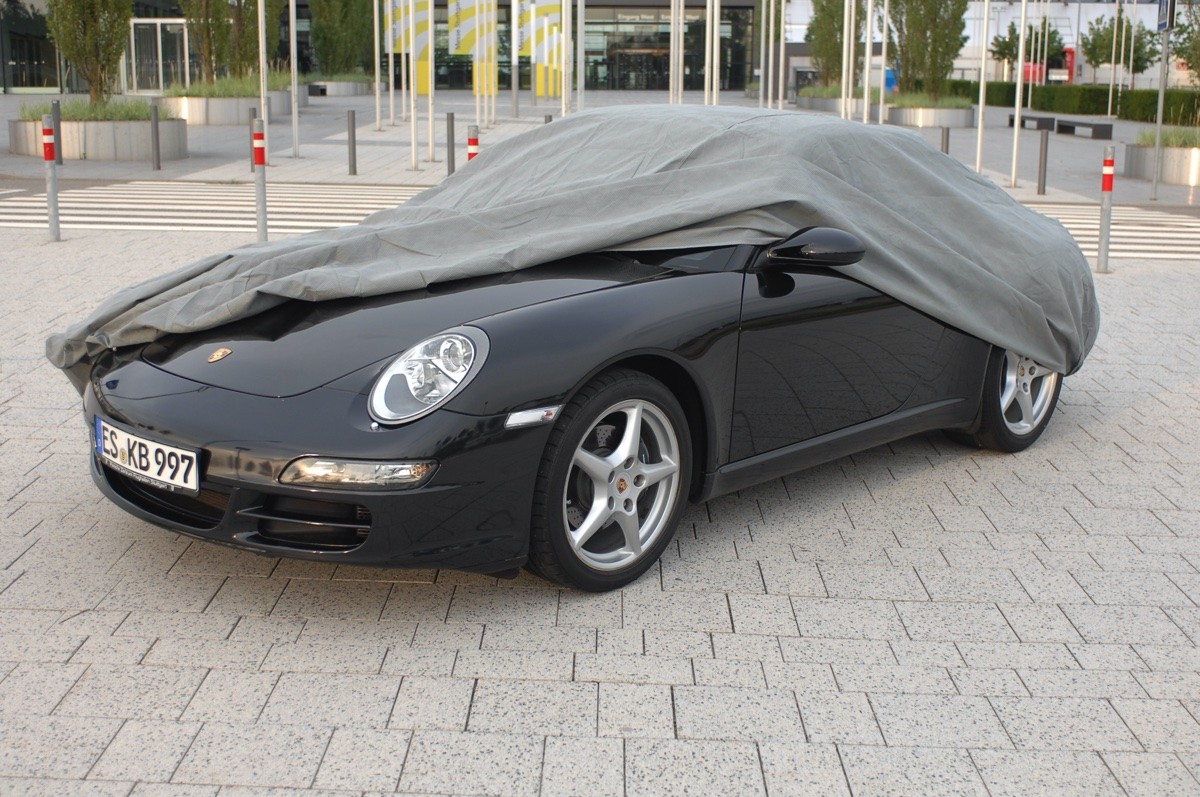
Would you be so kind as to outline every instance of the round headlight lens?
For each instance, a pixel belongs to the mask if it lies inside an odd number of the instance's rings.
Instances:
[[[369,413],[377,422],[392,424],[412,420],[430,412],[464,387],[481,367],[488,351],[488,339],[480,329],[461,327],[427,338],[406,351],[388,366],[373,385],[369,398]]]

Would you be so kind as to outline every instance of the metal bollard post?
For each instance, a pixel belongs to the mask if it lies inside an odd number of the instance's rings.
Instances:
[[[347,120],[349,175],[357,175],[356,152],[356,135],[355,110],[347,110]]]
[[[161,155],[159,131],[159,114],[157,105],[152,104],[150,107],[150,116],[151,130],[150,128],[151,143],[152,169],[156,171],[161,170]]]
[[[48,221],[51,240],[61,242],[58,201],[58,193],[56,169],[56,157],[57,149],[52,116],[48,114],[42,117],[43,150],[45,165],[47,196]]]
[[[1038,144],[1038,186],[1037,188],[1038,196],[1046,196],[1046,155],[1050,148],[1050,130],[1040,130],[1042,140]]]
[[[1115,146],[1105,146],[1102,171],[1101,200],[1101,208],[1097,262],[1097,273],[1109,273],[1108,262],[1110,234],[1112,211],[1112,194],[1115,166]]]
[[[256,213],[257,221],[258,241],[263,242],[268,240],[266,197],[265,165],[266,161],[266,144],[262,121],[256,118],[253,123],[252,139],[253,143],[253,156],[252,165],[255,175]]]
[[[469,161],[475,158],[478,153],[479,147],[478,137],[479,135],[479,128],[475,125],[469,125],[467,136],[467,160]]]
[[[55,153],[55,163],[59,166],[63,166],[63,159],[62,148],[60,144],[62,138],[61,115],[61,109],[59,100],[55,100],[51,102],[51,113],[53,120],[53,127],[56,146]]]
[[[553,116],[549,114],[548,114],[544,116],[544,123],[547,124],[551,123],[553,120]]]
[[[254,143],[253,134],[255,121],[257,118],[257,109],[253,107],[248,109],[248,118],[251,134],[250,150],[251,160],[251,173],[254,173]]]
[[[455,121],[453,112],[446,113],[447,129],[446,135],[447,161],[447,176],[452,175],[455,171],[456,165],[455,161],[456,157],[455,148],[456,144],[455,139]]]
[[[949,153],[950,129],[951,128],[943,126],[941,129],[941,152],[948,155]]]

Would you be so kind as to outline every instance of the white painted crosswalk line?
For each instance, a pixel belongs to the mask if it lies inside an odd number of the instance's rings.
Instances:
[[[62,228],[71,229],[186,230],[220,232],[252,231],[256,227],[254,185],[147,181],[71,188],[60,191],[59,200]],[[271,184],[268,188],[268,228],[274,233],[295,234],[357,223],[375,211],[395,207],[421,191],[421,187]],[[0,193],[0,227],[38,228],[47,225],[45,194]]]
[[[1128,206],[1113,206],[1109,257],[1200,261],[1200,217],[1148,208]],[[1098,249],[1100,210],[1098,205],[1041,203],[1026,203],[1030,208],[1060,221],[1074,237],[1086,256],[1095,257]]]

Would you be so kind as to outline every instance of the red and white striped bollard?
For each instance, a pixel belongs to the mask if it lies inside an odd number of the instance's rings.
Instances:
[[[469,161],[475,158],[479,150],[479,128],[475,125],[468,125],[467,148],[467,160]]]
[[[1101,187],[1101,212],[1099,226],[1099,236],[1097,256],[1097,272],[1102,273],[1109,273],[1108,262],[1112,208],[1112,196],[1115,168],[1115,146],[1106,146],[1104,152]]]
[[[48,114],[42,117],[42,130],[43,152],[45,164],[47,192],[48,225],[51,239],[56,242],[61,240],[56,169],[56,141],[52,116]]]
[[[266,198],[265,167],[266,163],[266,146],[263,120],[255,118],[252,124],[252,162],[255,176],[256,209],[258,241],[263,242],[268,241]]]

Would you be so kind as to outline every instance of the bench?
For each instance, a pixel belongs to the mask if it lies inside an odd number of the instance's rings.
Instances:
[[[1042,116],[1023,114],[1021,120],[1022,129],[1029,129],[1031,122],[1035,130],[1055,130],[1055,118],[1050,116]],[[1015,123],[1015,114],[1009,113],[1009,119],[1008,126],[1013,127]]]
[[[1060,134],[1076,134],[1076,128],[1089,128],[1091,139],[1106,140],[1112,140],[1112,123],[1067,120],[1059,120],[1055,131]]]

